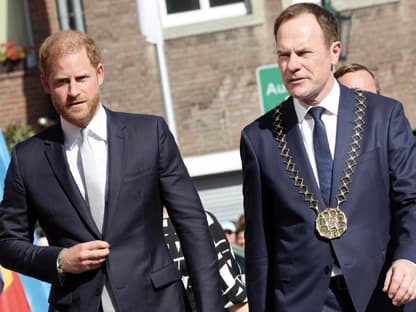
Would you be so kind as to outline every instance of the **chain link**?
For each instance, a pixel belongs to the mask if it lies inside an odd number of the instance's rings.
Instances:
[[[341,181],[336,198],[338,208],[346,201],[349,190],[349,185],[352,181],[352,177],[361,146],[362,134],[364,130],[366,110],[366,98],[360,89],[355,89],[354,91],[356,100],[355,113],[355,117],[352,140],[345,164],[344,175]],[[299,172],[296,168],[296,164],[292,160],[284,131],[282,124],[281,114],[281,106],[276,107],[273,115],[274,119],[274,134],[280,150],[280,155],[283,159],[283,162],[290,177],[294,182],[294,186],[298,188],[299,192],[303,197],[305,201],[309,203],[309,207],[314,210],[315,210],[318,215],[320,212],[317,201],[309,190],[308,186],[304,183],[304,179],[300,176]]]

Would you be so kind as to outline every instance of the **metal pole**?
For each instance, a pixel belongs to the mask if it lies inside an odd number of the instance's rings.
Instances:
[[[66,0],[58,0],[57,3],[58,7],[58,11],[61,27],[62,30],[69,30],[70,28],[69,20],[67,3]]]
[[[34,44],[32,26],[29,12],[30,12],[28,1],[29,0],[25,0],[23,1],[24,9],[24,14],[26,23],[27,33],[29,41],[29,43],[33,48]],[[28,68],[32,68],[36,66],[37,62],[35,53],[32,49],[31,51],[29,51],[27,56],[26,59],[26,63],[28,67]]]
[[[176,141],[177,137],[177,133],[176,129],[175,116],[174,112],[169,80],[163,43],[157,43],[156,46],[157,55],[161,85],[164,107],[169,128],[173,135]]]
[[[72,7],[74,12],[75,24],[76,29],[82,32],[85,32],[85,30],[83,18],[83,14],[81,5],[80,0],[72,0],[71,3],[72,3]]]
[[[160,13],[158,3],[156,0],[136,0],[137,15],[139,20],[139,25],[140,31],[149,43],[150,42],[156,46],[156,52],[158,63],[160,82],[166,119],[170,130],[176,141],[177,136],[174,111],[169,81],[169,77],[166,63],[166,59],[164,51],[164,43],[160,20]]]

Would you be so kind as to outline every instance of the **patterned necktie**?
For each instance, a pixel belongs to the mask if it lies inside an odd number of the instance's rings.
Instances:
[[[100,232],[102,231],[104,212],[105,203],[104,202],[105,198],[104,193],[104,182],[100,180],[93,151],[89,142],[88,135],[89,130],[86,127],[81,130],[81,137],[80,152],[82,161],[82,165],[84,174],[86,198],[89,204],[91,213],[94,220]]]
[[[332,168],[332,159],[330,151],[326,129],[324,124],[321,119],[321,116],[326,109],[322,107],[311,107],[308,112],[314,120],[313,140],[313,144],[317,169],[318,173],[319,181],[320,188],[322,196],[327,207],[329,207],[330,196],[331,192]]]

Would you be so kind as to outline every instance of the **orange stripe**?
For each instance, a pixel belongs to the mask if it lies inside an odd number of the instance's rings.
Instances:
[[[19,275],[15,272],[11,271],[1,268],[2,274],[4,274],[3,277],[7,283],[7,288],[5,288],[0,296],[0,312],[15,312],[17,311],[22,312],[31,312],[30,306],[29,306],[23,286],[20,280]]]

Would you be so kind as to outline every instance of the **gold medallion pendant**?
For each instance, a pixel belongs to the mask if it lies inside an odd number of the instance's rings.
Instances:
[[[324,238],[331,239],[339,238],[347,229],[347,219],[345,213],[338,208],[328,208],[318,213],[315,224],[316,229],[320,236]]]

